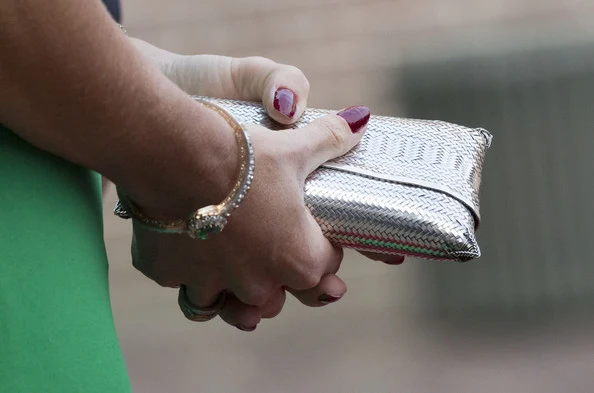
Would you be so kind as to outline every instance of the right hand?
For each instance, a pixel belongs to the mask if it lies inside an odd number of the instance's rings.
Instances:
[[[347,286],[336,275],[342,259],[342,250],[333,246],[325,237],[304,203],[304,183],[308,175],[326,161],[345,154],[361,140],[370,111],[363,106],[344,110],[340,115],[327,115],[300,129],[276,132],[254,125],[248,129],[254,146],[256,166],[252,187],[242,204],[232,213],[227,226],[221,234],[211,236],[206,240],[195,240],[184,236],[159,234],[134,224],[133,265],[152,279],[165,286],[186,285],[191,302],[200,308],[212,305],[223,290],[230,294],[220,317],[243,330],[253,330],[262,317],[271,317],[279,313],[285,301],[285,289],[291,290],[303,303],[312,306],[320,306],[344,294]]]

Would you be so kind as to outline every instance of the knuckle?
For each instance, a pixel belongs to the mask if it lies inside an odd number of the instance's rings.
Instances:
[[[296,76],[302,77],[305,78],[305,75],[302,70],[297,67],[290,65],[282,65],[287,71],[288,72],[293,74]]]
[[[300,264],[295,268],[294,273],[296,277],[296,282],[300,290],[313,288],[313,287],[317,286],[321,279],[323,273],[320,265],[311,261],[313,259],[307,259],[306,262]]]
[[[308,95],[310,90],[310,83],[302,70],[294,66],[277,63],[270,66],[271,72],[269,76],[268,82],[276,86],[285,87],[296,88],[298,93]]]
[[[294,253],[300,257],[294,261],[293,267],[294,283],[299,287],[295,287],[296,290],[307,290],[318,286],[325,275],[336,271],[341,259],[343,255],[327,255],[312,243],[311,246]]]
[[[249,56],[235,59],[236,69],[234,81],[235,86],[245,86],[245,91],[241,92],[245,95],[248,92],[254,90],[261,90],[276,68],[276,62],[270,59],[260,56]]]
[[[271,319],[277,317],[282,311],[283,306],[279,306],[275,308],[270,310],[267,310],[267,312],[264,316],[263,314],[263,318]]]
[[[319,127],[324,134],[324,138],[329,145],[337,150],[343,150],[349,139],[349,135],[345,129],[345,125],[343,120],[337,116],[329,116],[319,123]]]
[[[283,65],[284,69],[287,73],[291,75],[293,79],[301,83],[303,87],[309,90],[310,84],[307,78],[302,70],[294,66],[287,65]]]
[[[308,289],[313,288],[317,286],[321,279],[321,275],[315,272],[311,271],[310,271],[301,275],[300,279],[301,283],[304,288],[304,289]]]
[[[286,72],[287,78],[291,80],[299,90],[300,93],[306,96],[309,95],[310,85],[309,81],[303,72],[299,68],[291,66],[284,66],[287,67]],[[305,98],[307,97],[302,97]]]

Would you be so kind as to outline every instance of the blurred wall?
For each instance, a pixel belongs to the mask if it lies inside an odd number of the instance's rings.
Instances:
[[[411,260],[401,267],[381,266],[348,253],[342,271],[350,293],[338,303],[323,309],[308,309],[289,299],[281,316],[262,323],[254,334],[245,334],[218,321],[200,325],[187,323],[176,308],[176,292],[157,287],[131,268],[129,258],[129,226],[108,214],[115,199],[112,193],[106,202],[106,241],[111,262],[112,298],[117,327],[135,391],[140,392],[378,392],[404,392],[441,393],[521,391],[526,392],[588,392],[594,381],[591,374],[594,346],[588,322],[551,324],[538,331],[515,331],[513,324],[485,334],[473,338],[461,325],[454,331],[437,328],[426,317],[430,282],[421,279],[431,264]],[[235,56],[259,55],[300,67],[313,85],[309,106],[337,109],[359,103],[369,105],[375,114],[405,115],[407,106],[399,92],[401,69],[407,65],[409,54],[427,50],[455,50],[457,41],[479,49],[497,37],[499,44],[513,45],[517,37],[552,37],[565,34],[574,36],[591,35],[594,4],[588,1],[438,0],[394,1],[358,0],[307,0],[295,2],[284,0],[221,1],[213,0],[123,0],[123,21],[130,34],[169,50],[186,54],[207,53]]]
[[[361,102],[371,106],[375,113],[392,114],[397,111],[395,70],[402,60],[401,52],[408,48],[449,38],[475,36],[498,35],[511,29],[528,31],[540,27],[579,30],[592,30],[590,19],[594,11],[594,5],[586,0],[555,1],[551,0],[414,0],[305,0],[299,1],[277,0],[228,1],[212,0],[176,0],[164,1],[123,0],[123,15],[126,26],[132,34],[172,51],[189,54],[208,53],[235,56],[259,55],[302,68],[312,83],[311,105],[339,108]]]

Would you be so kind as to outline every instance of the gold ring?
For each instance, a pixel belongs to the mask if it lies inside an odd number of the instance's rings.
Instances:
[[[216,317],[224,306],[226,299],[226,291],[222,291],[213,305],[206,307],[196,307],[188,298],[186,287],[185,285],[181,285],[179,290],[178,303],[181,310],[186,318],[192,321],[199,322],[206,322]]]

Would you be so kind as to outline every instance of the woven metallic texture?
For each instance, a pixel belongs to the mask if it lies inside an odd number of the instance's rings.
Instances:
[[[417,120],[377,116],[372,116],[362,142],[348,153],[323,165],[308,177],[305,188],[305,202],[328,239],[340,246],[361,251],[370,251],[389,254],[401,254],[437,260],[466,261],[480,256],[480,250],[474,234],[480,220],[479,197],[483,160],[491,142],[491,135],[483,129],[472,129],[440,121]],[[270,118],[259,103],[200,97],[222,106],[241,122],[261,125],[274,130],[286,128]],[[307,109],[303,116],[292,128],[302,127],[316,118],[332,112],[327,110]]]

